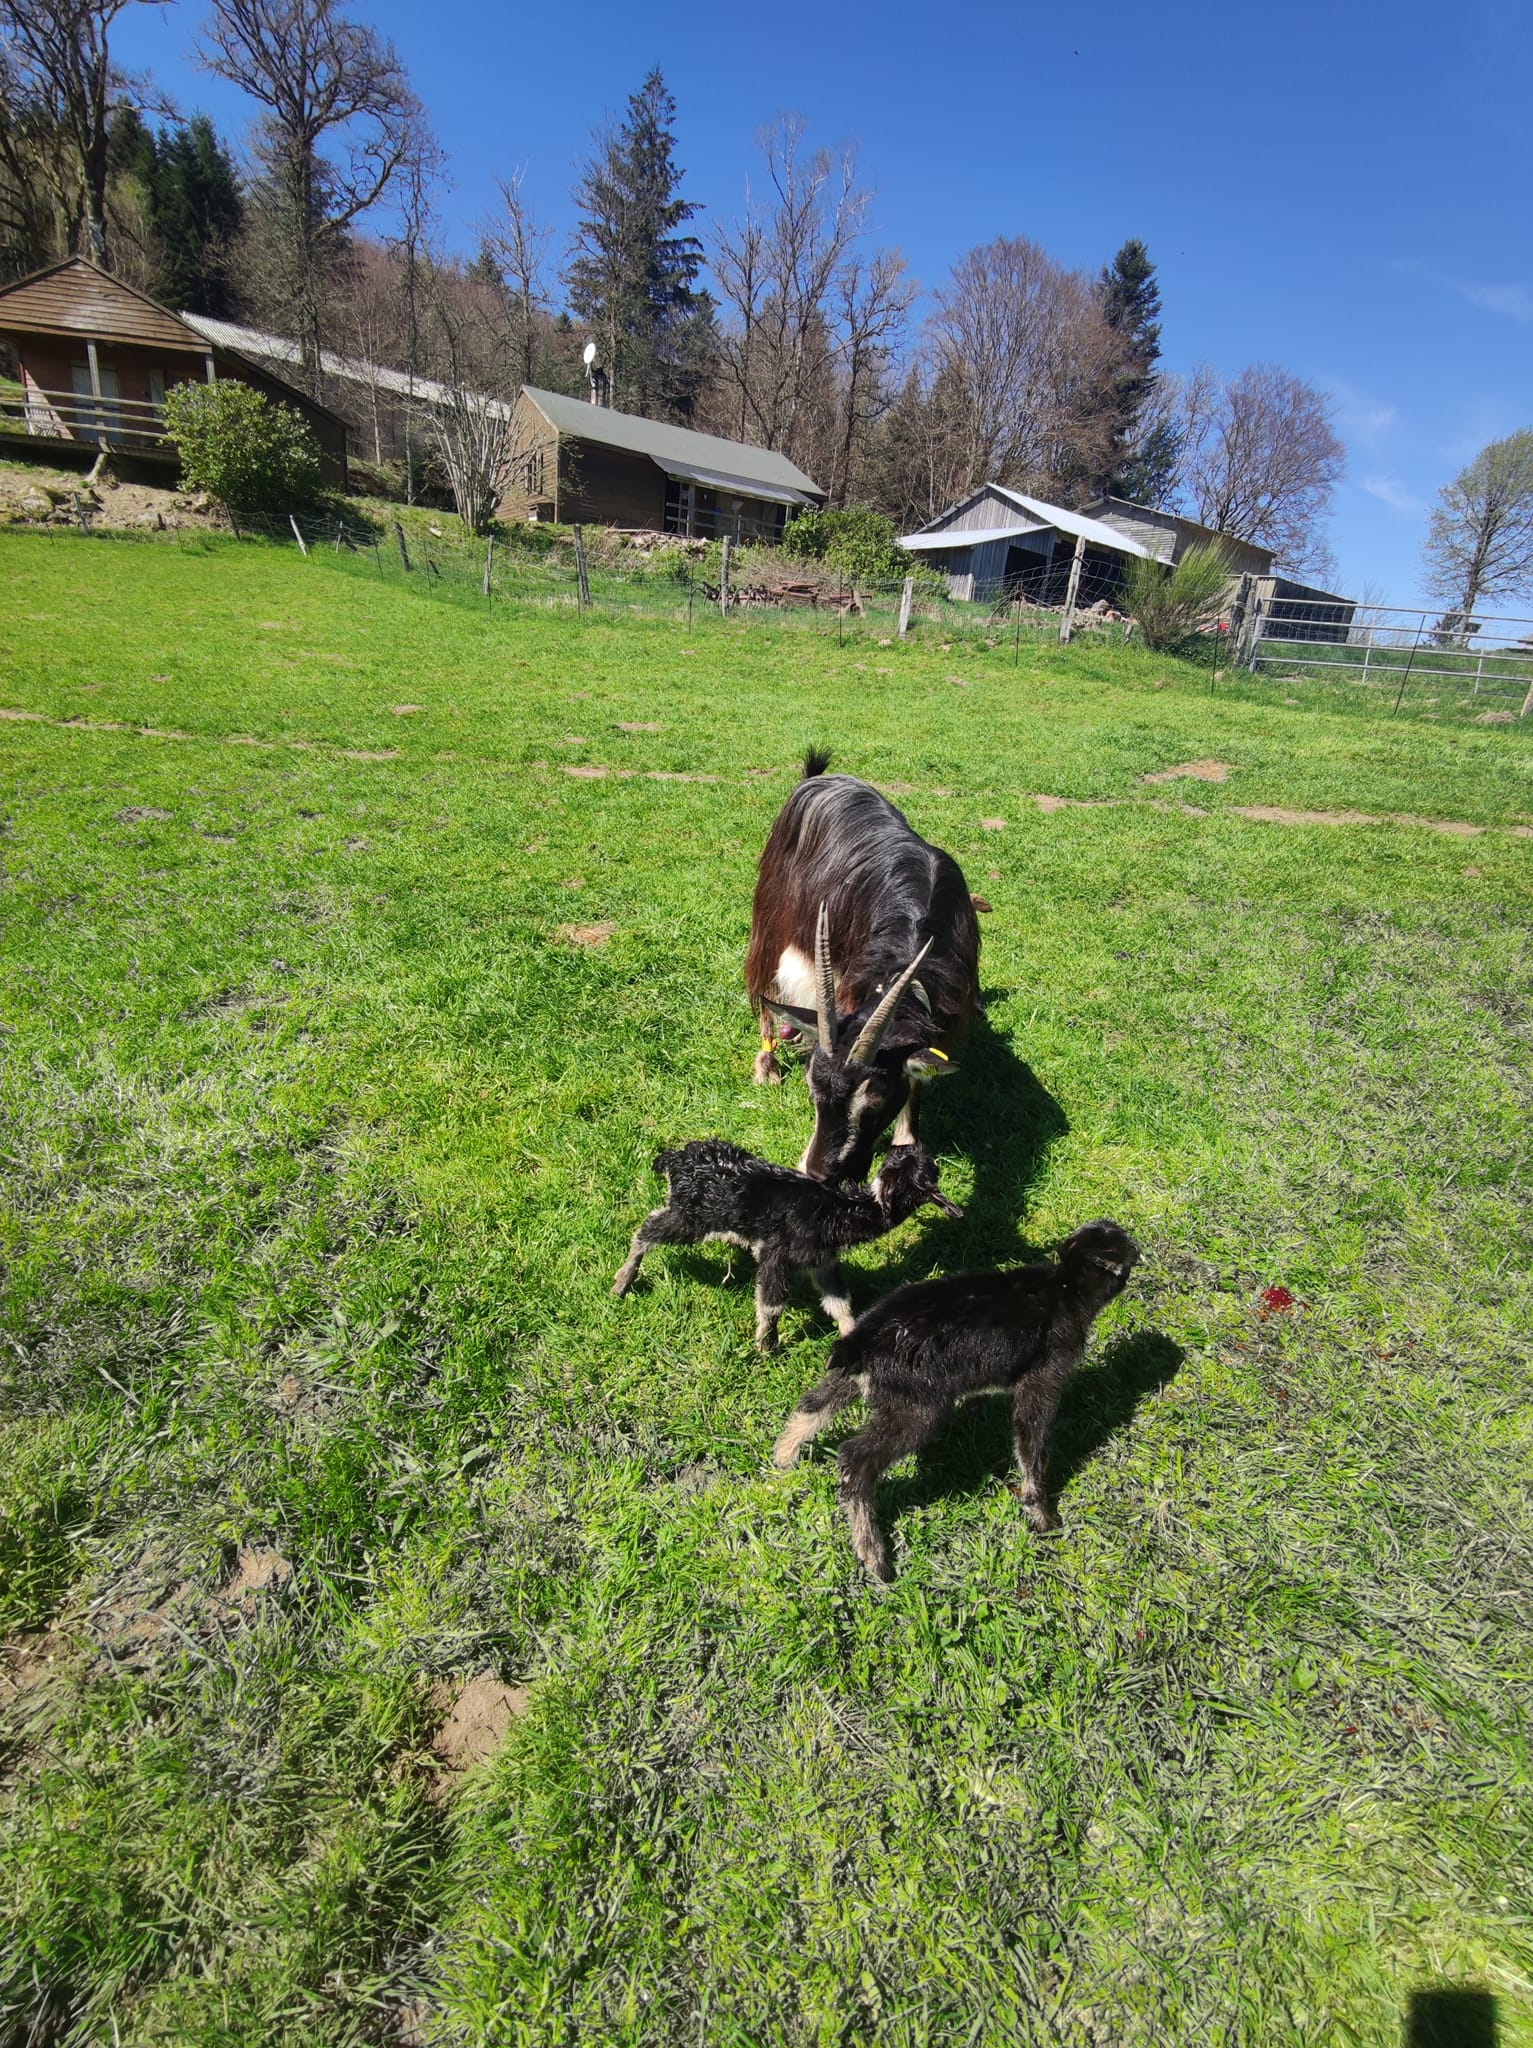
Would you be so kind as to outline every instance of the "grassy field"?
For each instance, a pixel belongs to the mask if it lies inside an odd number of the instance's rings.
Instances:
[[[743,627],[480,611],[263,546],[0,536],[2,1307],[0,1342],[0,2040],[37,2043],[938,2044],[1533,2042],[1528,1716],[1533,1672],[1529,1196],[1533,735],[1262,703],[1135,650],[963,653]],[[1005,1408],[981,1402],[880,1496],[899,1576],[887,1590],[861,1580],[834,1499],[833,1436],[785,1478],[767,1464],[775,1430],[823,1361],[828,1331],[805,1293],[772,1360],[754,1355],[748,1259],[657,1252],[626,1303],[607,1294],[664,1142],[714,1132],[791,1160],[810,1124],[803,1086],[750,1087],[755,1035],[739,982],[755,856],[808,738],[891,790],[983,894],[988,1024],[930,1098],[927,1129],[966,1221],[919,1220],[855,1257],[859,1306],[901,1278],[1014,1257],[1100,1212],[1128,1223],[1148,1254],[1065,1401],[1056,1460],[1064,1535],[1035,1540],[1005,1484]],[[451,1769],[451,1703],[488,1674],[510,1725],[489,1761]],[[1225,781],[1142,779],[1196,760],[1224,764]]]

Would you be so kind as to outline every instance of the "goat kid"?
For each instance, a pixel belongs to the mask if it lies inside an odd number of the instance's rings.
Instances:
[[[860,1396],[870,1419],[838,1448],[839,1498],[848,1513],[853,1549],[868,1572],[881,1581],[893,1578],[887,1547],[876,1520],[873,1503],[878,1479],[889,1466],[933,1438],[960,1399],[992,1389],[1010,1387],[1019,1497],[1032,1528],[1042,1533],[1060,1526],[1045,1491],[1050,1434],[1063,1385],[1080,1361],[1095,1317],[1121,1292],[1140,1256],[1136,1243],[1116,1223],[1103,1219],[1085,1224],[1066,1240],[1055,1259],[1005,1271],[964,1273],[901,1287],[870,1308],[830,1349],[827,1374],[802,1397],[774,1446],[773,1463],[786,1470],[821,1427]]]
[[[763,1160],[723,1140],[698,1140],[656,1156],[653,1168],[667,1179],[668,1204],[651,1212],[635,1234],[628,1259],[616,1275],[612,1292],[619,1298],[628,1292],[646,1252],[658,1245],[723,1241],[749,1248],[757,1261],[756,1343],[763,1352],[776,1348],[778,1324],[795,1270],[810,1269],[826,1312],[844,1335],[854,1324],[838,1254],[893,1230],[926,1202],[957,1218],[963,1211],[938,1191],[938,1169],[928,1149],[918,1144],[892,1148],[871,1186],[831,1185]]]
[[[879,1136],[897,1118],[895,1145],[916,1140],[920,1080],[948,1061],[978,1000],[979,927],[962,872],[949,854],[923,840],[882,793],[851,776],[825,774],[829,756],[811,750],[799,782],[773,823],[758,867],[744,979],[761,1021],[762,1047],[754,1068],[757,1082],[781,1078],[774,1045],[781,1035],[802,1035],[811,1047],[806,1076],[815,1111],[815,1130],[801,1162],[802,1171],[828,1181],[866,1176]]]

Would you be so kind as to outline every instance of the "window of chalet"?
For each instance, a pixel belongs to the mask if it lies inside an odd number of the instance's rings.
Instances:
[[[543,450],[537,449],[525,457],[522,467],[521,486],[526,496],[533,497],[544,495],[545,487],[545,458]]]

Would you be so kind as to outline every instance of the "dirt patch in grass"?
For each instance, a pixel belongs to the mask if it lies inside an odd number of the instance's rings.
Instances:
[[[0,1710],[25,1695],[42,1691],[58,1681],[69,1665],[71,1648],[68,1638],[59,1630],[47,1626],[39,1630],[22,1632],[0,1645]]]
[[[458,1687],[447,1683],[433,1688],[432,1703],[446,1714],[431,1743],[432,1753],[445,1768],[434,1786],[434,1797],[441,1800],[451,1792],[455,1778],[494,1757],[513,1722],[526,1713],[530,1695],[526,1686],[511,1686],[488,1674],[480,1674]]]
[[[981,828],[987,831],[1000,831],[1005,829],[1006,823],[1004,819],[996,817],[987,817],[980,820]]]
[[[617,729],[625,732],[634,733],[642,732],[657,733],[663,729],[660,724],[652,722],[639,722],[617,721]]]
[[[1471,722],[1485,724],[1515,724],[1518,720],[1518,714],[1508,711],[1497,711],[1493,710],[1477,714]]]
[[[1389,823],[1413,826],[1457,837],[1479,836],[1486,830],[1484,826],[1463,821],[1432,819],[1411,814],[1374,814],[1357,811],[1328,811],[1300,810],[1282,806],[1230,806],[1233,814],[1255,821],[1294,825],[1356,826]]]
[[[1210,783],[1222,783],[1228,779],[1233,770],[1229,764],[1213,759],[1200,759],[1142,775],[1141,780],[1147,783],[1160,784],[1179,779],[1192,779]]]
[[[399,704],[391,707],[392,715],[399,717],[414,716],[422,710],[421,706],[414,704]]]
[[[584,949],[596,949],[606,945],[617,928],[611,921],[587,925],[566,924],[558,926],[553,936],[558,942]]]
[[[170,820],[173,814],[167,810],[152,806],[126,806],[115,813],[116,821],[123,824],[130,824],[142,822],[162,822]]]

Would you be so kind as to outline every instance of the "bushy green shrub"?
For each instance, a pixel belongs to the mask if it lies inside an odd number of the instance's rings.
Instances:
[[[569,541],[570,533],[567,527],[548,522],[506,521],[500,529],[500,536],[507,550],[543,557]]]
[[[821,561],[851,582],[876,583],[900,579],[913,572],[912,558],[897,545],[897,529],[886,517],[866,508],[804,512],[787,525],[781,543],[782,552],[799,561]]]
[[[208,384],[184,384],[167,393],[164,407],[167,432],[180,449],[183,485],[210,494],[234,514],[278,517],[312,503],[320,487],[320,455],[309,427],[294,410],[235,380],[222,380]]]
[[[1191,546],[1173,569],[1148,558],[1132,558],[1125,573],[1121,602],[1140,627],[1147,645],[1158,652],[1178,652],[1200,631],[1216,622],[1224,606],[1233,572],[1222,548],[1212,541]]]

